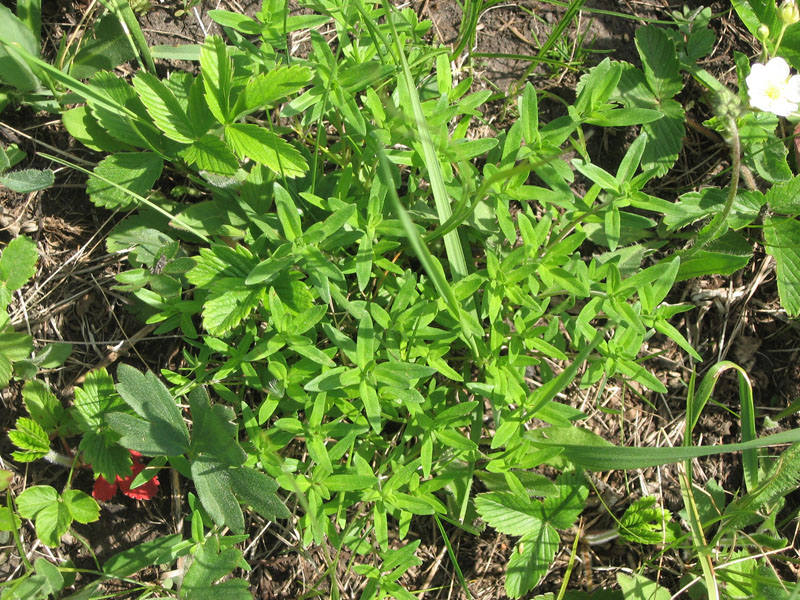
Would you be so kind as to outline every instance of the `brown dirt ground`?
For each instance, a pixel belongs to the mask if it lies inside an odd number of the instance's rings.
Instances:
[[[728,358],[744,365],[752,376],[758,414],[775,414],[800,396],[798,326],[779,309],[772,259],[758,253],[747,268],[730,279],[720,278],[691,282],[673,291],[675,301],[688,298],[699,306],[675,324],[708,360],[695,366],[672,344],[657,338],[650,342],[659,376],[670,388],[667,396],[643,395],[630,385],[574,393],[574,403],[592,416],[588,424],[611,441],[653,445],[673,445],[681,441],[686,385],[692,367],[701,373],[718,359]],[[12,307],[17,328],[28,328],[40,344],[50,340],[70,340],[76,348],[66,365],[44,376],[65,402],[74,380],[108,357],[109,347],[143,329],[124,309],[125,300],[109,289],[115,274],[125,268],[119,259],[106,253],[102,239],[119,216],[93,208],[84,194],[82,177],[61,169],[55,188],[24,197],[0,191],[0,241],[5,242],[21,231],[35,238],[42,256],[34,283],[23,290],[23,300]],[[320,550],[306,552],[296,545],[291,525],[253,522],[249,531],[262,534],[246,556],[253,569],[248,576],[257,599],[326,596],[325,559]],[[124,498],[105,504],[101,522],[76,528],[101,560],[122,549],[176,530],[169,497],[174,492],[165,476],[159,499],[148,504]],[[524,1],[492,8],[481,19],[475,51],[530,55],[536,51],[563,10],[546,2]],[[451,527],[447,531],[474,599],[504,598],[502,574],[515,540],[488,530],[478,538]],[[567,57],[589,67],[606,56],[638,62],[632,37],[639,22],[583,12],[578,33],[573,24],[561,46]],[[419,518],[408,537],[422,540],[418,555],[424,563],[404,577],[404,583],[427,600],[462,597],[441,536],[433,523]],[[169,0],[157,5],[141,19],[152,44],[175,44],[199,41],[211,26],[204,10],[217,7],[253,13],[258,2],[203,2],[178,18],[183,2]],[[613,585],[619,568],[635,569],[644,564],[658,565],[657,549],[614,542],[600,546],[582,546],[570,588],[588,590]],[[627,505],[626,498],[641,496],[644,490],[660,496],[665,507],[677,512],[682,506],[674,467],[601,475],[594,480],[604,499],[618,516]],[[657,193],[668,198],[705,182],[729,163],[721,144],[691,128],[674,174],[659,183]],[[31,156],[42,141],[90,162],[98,158],[73,145],[51,116],[20,109],[4,111],[0,134],[3,143],[18,142]],[[736,380],[724,378],[715,396],[721,406],[709,405],[696,431],[696,441],[715,444],[739,440],[739,428],[723,407],[736,410]],[[750,38],[728,14],[727,2],[713,2],[720,43],[704,66],[719,76],[726,71],[734,48],[753,55]],[[435,38],[450,46],[457,40],[461,12],[455,0],[415,0],[410,4],[421,16],[432,20]],[[503,92],[518,83],[529,65],[523,61],[478,59],[475,64],[476,84]],[[129,359],[156,370],[172,365],[178,347],[175,338],[144,336]],[[695,474],[699,481],[714,477],[730,492],[739,489],[741,469],[737,455],[701,460]],[[683,7],[683,2],[595,0],[587,6],[625,12],[643,18],[665,18],[668,10]],[[58,467],[38,463],[15,466],[17,492],[30,483],[63,485],[67,474]],[[64,2],[56,12],[46,15],[47,36],[53,41],[70,32],[89,3]],[[533,82],[569,99],[578,76],[575,71],[552,72],[542,65],[529,74]],[[23,410],[17,385],[1,392],[0,426],[6,432]],[[599,531],[611,526],[612,518],[595,499],[581,517],[586,530]],[[538,593],[559,590],[568,562],[569,548],[565,546]],[[71,558],[81,567],[92,567],[91,557],[74,537],[54,553]],[[11,546],[0,546],[0,579],[18,574],[19,562]],[[677,590],[678,556],[664,557],[661,583]],[[361,582],[345,571],[349,556],[342,557],[342,598],[357,597]],[[621,131],[605,144],[620,150],[606,159],[614,166],[630,139]],[[503,127],[502,97],[485,117],[493,127]],[[36,556],[43,552],[26,526],[22,536]],[[82,473],[75,478],[74,486],[89,491],[92,477]],[[707,117],[700,101],[689,114],[698,123]],[[7,458],[11,449],[5,435],[0,436],[0,453]],[[689,83],[682,99],[696,99],[698,90]],[[153,571],[140,575],[148,581],[160,575]],[[797,427],[796,415],[781,424]],[[47,166],[33,158],[29,166]]]

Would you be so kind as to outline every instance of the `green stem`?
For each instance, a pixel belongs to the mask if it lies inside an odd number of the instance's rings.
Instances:
[[[7,506],[11,514],[12,524],[12,528],[11,532],[14,539],[17,550],[21,559],[25,565],[27,571],[33,571],[33,566],[30,562],[27,557],[20,537],[18,528],[13,526],[13,521],[15,513],[15,509],[10,489],[8,489],[6,498],[7,502]]]
[[[731,179],[725,204],[722,211],[715,216],[692,248],[685,252],[682,258],[688,258],[696,254],[709,243],[719,237],[725,228],[727,220],[732,210],[738,190],[741,166],[741,147],[739,135],[734,117],[728,117],[727,122],[731,150],[732,170]]]

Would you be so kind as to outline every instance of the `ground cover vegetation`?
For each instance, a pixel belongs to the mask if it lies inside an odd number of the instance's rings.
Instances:
[[[83,25],[82,36],[55,40],[55,54],[43,51],[41,2],[18,0],[15,11],[0,5],[0,101],[5,110],[48,111],[75,142],[95,152],[91,164],[57,149],[36,152],[49,168],[18,169],[26,154],[13,144],[0,152],[0,184],[23,195],[54,185],[54,169],[86,175],[86,193],[98,211],[116,211],[102,243],[126,262],[109,288],[150,334],[179,339],[177,368],[112,358],[84,372],[68,390],[51,387],[48,376],[70,359],[69,343],[38,344],[8,313],[37,270],[37,244],[22,233],[7,242],[0,257],[0,385],[18,391],[19,415],[9,430],[0,478],[0,535],[19,565],[0,587],[0,598],[253,598],[246,551],[273,527],[287,554],[321,557],[322,567],[295,597],[421,598],[449,589],[413,586],[423,527],[435,527],[456,595],[487,598],[464,573],[452,537],[508,535],[501,596],[563,599],[794,598],[796,504],[786,499],[800,478],[800,429],[791,428],[792,408],[770,417],[756,409],[751,378],[743,366],[700,353],[678,326],[696,306],[674,293],[685,281],[740,273],[759,251],[773,257],[783,314],[800,314],[800,185],[792,140],[800,93],[800,13],[793,1],[735,0],[733,16],[761,43],[760,55],[732,54],[733,86],[700,65],[718,43],[711,8],[682,9],[635,29],[636,60],[620,61],[583,51],[580,66],[561,38],[586,6],[572,0],[509,94],[475,88],[473,51],[479,19],[498,3],[466,2],[457,43],[442,46],[413,9],[381,1],[303,0],[294,11],[284,0],[265,0],[254,15],[219,9],[206,13],[221,33],[179,46],[150,46],[136,17],[148,4],[103,0]],[[671,447],[632,446],[599,436],[573,398],[588,390],[591,406],[618,384],[651,399],[668,391],[651,360],[668,345],[684,356],[682,441]],[[178,521],[153,538],[99,557],[79,528],[107,518],[104,505],[120,493],[145,505],[170,488]],[[676,167],[690,124],[680,95],[688,84],[700,88],[708,117],[699,128],[723,141],[731,159],[711,183],[676,195],[659,194],[657,183]],[[611,509],[598,487],[597,472],[641,469],[677,463],[681,508],[672,512],[652,493]],[[739,424],[741,442],[697,445],[693,433],[727,372],[739,378],[729,418]],[[636,567],[615,570],[615,583],[589,589],[579,547],[605,543],[640,545],[646,558]],[[725,490],[714,478],[694,479],[698,457],[740,452],[741,488]],[[537,68],[580,68],[570,101],[536,88],[526,77]],[[592,140],[623,127],[631,137],[611,169]],[[587,531],[582,515],[593,502],[614,525],[600,535]],[[477,135],[490,103],[500,104],[508,126]],[[80,564],[58,554],[67,535],[85,546],[91,558]],[[45,461],[59,476],[28,482],[24,468]],[[304,53],[289,42],[294,31],[308,36]],[[680,556],[680,568],[663,568],[666,556]],[[556,572],[555,592],[543,589]]]

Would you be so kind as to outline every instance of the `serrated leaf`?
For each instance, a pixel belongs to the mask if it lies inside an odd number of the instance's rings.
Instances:
[[[558,529],[567,529],[573,526],[578,517],[585,507],[588,496],[588,488],[586,481],[581,472],[564,472],[555,481],[559,491],[558,495],[546,497],[543,503],[544,520]]]
[[[496,530],[511,535],[519,535],[532,531],[538,530],[542,524],[542,510],[540,504],[507,492],[489,492],[480,494],[475,499],[476,510],[483,520]]]
[[[800,174],[785,182],[771,186],[765,195],[766,201],[772,211],[788,215],[794,215],[800,212]]]
[[[22,492],[16,499],[17,509],[20,516],[24,518],[32,519],[42,510],[48,506],[58,501],[58,494],[55,489],[50,486],[37,485],[30,487]]]
[[[54,502],[38,512],[34,520],[37,536],[41,542],[50,547],[56,547],[60,545],[61,538],[67,531],[72,521],[72,517],[69,510],[65,504],[61,502]]]
[[[23,401],[28,412],[35,421],[48,433],[54,432],[57,428],[63,416],[64,410],[57,398],[43,382],[36,380],[32,380],[25,383],[22,391]]]
[[[167,137],[182,143],[192,143],[198,136],[193,125],[181,104],[170,89],[155,76],[145,72],[138,72],[132,80],[133,85],[148,113],[152,118],[157,127],[163,131]]]
[[[264,289],[260,287],[246,287],[241,279],[221,280],[215,284],[214,289],[204,302],[203,311],[203,326],[211,334],[217,336],[223,335],[241,323],[262,301],[264,294]]]
[[[34,420],[26,417],[18,418],[14,428],[8,432],[9,439],[18,447],[22,449],[22,452],[16,451],[12,453],[13,457],[20,462],[29,462],[41,458],[49,453],[50,449],[48,436],[44,429]]]
[[[764,232],[766,251],[776,259],[778,289],[781,305],[790,316],[797,316],[800,312],[800,222],[792,218],[770,217],[765,220]]]
[[[249,80],[244,92],[245,104],[248,110],[261,107],[267,108],[282,99],[300,90],[312,80],[314,74],[308,67],[297,65],[287,67],[282,66],[265,74],[261,74]]]
[[[191,474],[200,500],[203,506],[214,521],[220,527],[227,526],[235,533],[241,533],[244,529],[244,518],[240,507],[232,491],[229,476],[229,470],[227,466],[213,457],[200,455],[191,462]]]
[[[47,188],[53,185],[54,181],[54,174],[52,170],[27,169],[8,172],[0,175],[0,184],[17,193],[26,194]]]
[[[638,28],[635,35],[635,42],[643,64],[645,76],[650,87],[658,99],[664,99],[671,98],[681,91],[683,82],[680,72],[680,65],[674,43],[663,30],[655,26],[646,26]]]
[[[16,291],[22,287],[35,275],[38,253],[35,242],[26,236],[22,235],[9,242],[0,256],[0,280],[8,291]]]
[[[290,518],[291,514],[286,507],[280,500],[276,493],[278,486],[274,479],[259,471],[246,467],[241,467],[229,470],[229,476],[232,490],[238,497],[266,519],[273,520]]]
[[[123,410],[126,405],[114,387],[113,380],[104,367],[87,374],[83,384],[74,390],[74,405],[76,409],[75,419],[80,429],[85,433],[95,432],[104,425],[103,417],[106,413]]]
[[[142,124],[137,121],[139,114],[130,107],[138,105],[138,109],[146,114],[133,87],[124,80],[108,71],[100,71],[91,78],[92,89],[104,99],[103,103],[96,99],[88,98],[87,102],[94,117],[98,122],[102,129],[115,139],[134,147],[151,147],[150,142],[141,130]]]
[[[232,78],[232,67],[225,43],[219,35],[208,35],[205,40],[200,53],[200,62],[206,102],[209,110],[220,123],[226,124],[231,121],[230,109]]]
[[[299,151],[286,141],[275,134],[261,127],[251,124],[232,124],[225,127],[225,139],[237,155],[245,157],[265,166],[278,175],[292,178],[304,175],[308,169],[307,163]]]
[[[195,164],[199,170],[225,175],[234,175],[239,167],[239,162],[235,156],[222,140],[212,134],[205,134],[182,152],[182,156],[188,164]]]
[[[81,490],[69,489],[63,493],[63,501],[69,511],[72,518],[76,521],[84,524],[96,521],[99,519],[100,508],[96,500]]]
[[[95,167],[93,172],[99,177],[91,176],[87,183],[87,192],[94,204],[111,209],[130,207],[136,205],[137,200],[122,190],[107,182],[112,181],[141,196],[148,196],[154,184],[160,176],[163,168],[163,161],[157,154],[146,152],[135,152],[133,153],[119,153],[108,156]]]
[[[511,598],[519,598],[535,587],[547,573],[555,557],[560,541],[558,534],[552,526],[540,523],[537,528],[524,536],[513,550],[507,564],[506,573],[505,590]]]
[[[91,464],[94,472],[103,476],[106,481],[113,482],[117,475],[125,477],[130,473],[132,461],[128,449],[119,445],[114,434],[88,431],[83,434],[79,447],[84,456],[83,461]],[[113,435],[115,440],[108,439]]]
[[[621,536],[629,541],[644,544],[657,544],[672,541],[673,536],[665,527],[671,518],[671,512],[656,506],[657,497],[649,496],[640,499],[630,505],[626,510],[620,520],[619,532]]]

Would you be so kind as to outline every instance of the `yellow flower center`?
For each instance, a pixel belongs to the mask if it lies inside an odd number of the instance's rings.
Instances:
[[[770,84],[767,88],[765,92],[767,97],[772,100],[776,100],[780,99],[781,95],[781,87],[774,84]]]

